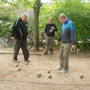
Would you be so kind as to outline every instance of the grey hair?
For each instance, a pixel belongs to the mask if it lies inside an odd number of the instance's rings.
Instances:
[[[64,19],[62,18],[66,18],[68,17],[64,14],[60,14],[59,17],[59,18]]]
[[[26,16],[28,17],[28,14],[26,13],[22,13],[21,17]]]

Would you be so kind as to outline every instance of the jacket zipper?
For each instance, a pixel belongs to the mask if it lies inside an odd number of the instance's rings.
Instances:
[[[18,26],[19,31],[21,35],[21,41],[22,39],[22,33],[20,28]]]

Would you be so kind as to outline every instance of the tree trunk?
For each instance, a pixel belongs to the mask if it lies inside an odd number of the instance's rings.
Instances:
[[[39,16],[40,8],[40,4],[41,0],[36,0],[36,2],[34,6],[34,47],[36,51],[39,51]]]

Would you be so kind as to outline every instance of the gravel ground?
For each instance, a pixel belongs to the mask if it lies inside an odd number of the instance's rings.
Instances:
[[[55,49],[54,54],[55,55],[49,55],[49,54],[46,56],[43,55],[44,50],[40,50],[39,52],[30,51],[30,55],[31,53],[29,60],[32,61],[28,64],[30,65],[25,65],[24,58],[23,60],[23,55],[21,54],[19,54],[18,58],[20,62],[19,64],[18,64],[20,68],[21,66],[21,71],[18,71],[18,67],[15,67],[16,62],[15,64],[12,60],[13,53],[12,55],[13,49],[7,49],[3,47],[4,48],[0,48],[0,90],[90,90],[90,53],[84,53],[86,54],[81,53],[77,54],[71,54],[70,57],[70,62],[69,67],[70,65],[70,69],[69,73],[65,74],[61,74],[56,68],[59,64],[59,48]],[[52,79],[48,78],[48,74],[47,72],[49,68],[51,71]],[[79,77],[82,73],[83,77],[82,79]],[[36,76],[40,73],[41,73],[41,77]],[[21,51],[19,52],[21,53]]]

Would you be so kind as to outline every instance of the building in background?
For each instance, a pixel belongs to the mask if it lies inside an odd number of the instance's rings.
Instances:
[[[34,14],[33,10],[27,10],[29,9],[22,7],[18,7],[20,8],[15,10],[17,18],[18,18],[22,15],[21,14],[25,12],[26,13],[27,13],[29,18],[31,18],[35,15]]]
[[[34,16],[34,11],[32,10],[28,10],[27,8],[20,6],[19,9],[17,9],[15,10],[17,18],[18,17],[20,17],[23,12],[24,12],[28,13],[28,17],[31,18]],[[48,0],[42,0],[42,3],[50,5],[51,3],[52,5],[52,1]]]

